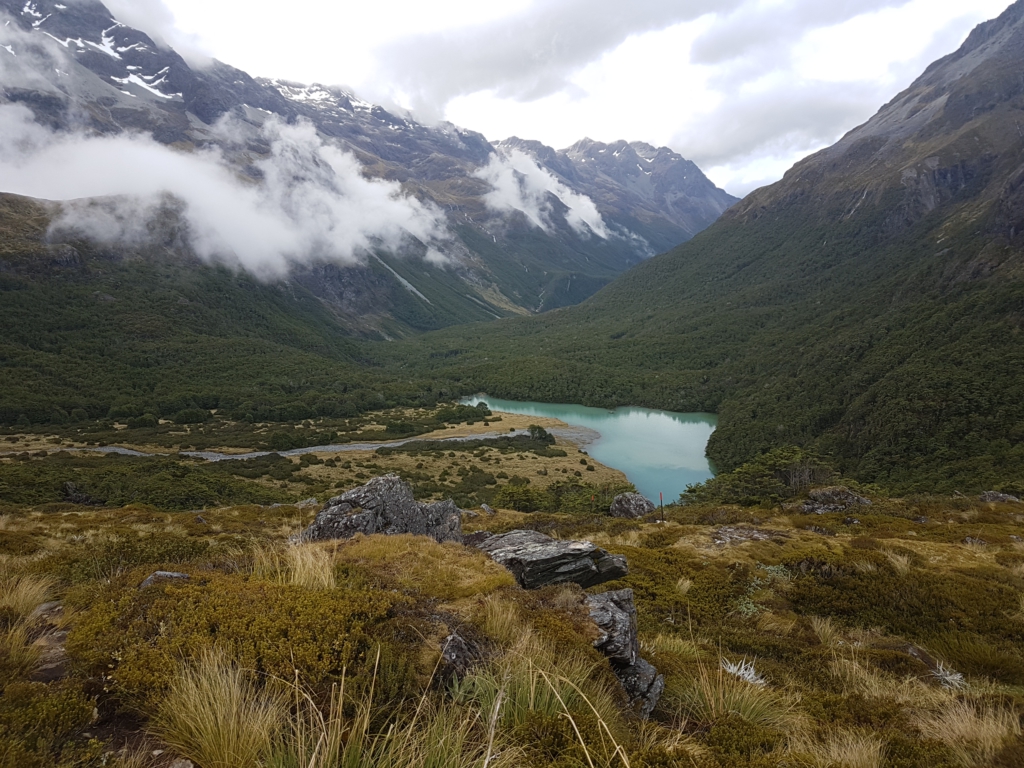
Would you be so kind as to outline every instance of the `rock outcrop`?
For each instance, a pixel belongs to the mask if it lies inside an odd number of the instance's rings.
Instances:
[[[1008,494],[1002,493],[995,491],[988,491],[980,495],[979,499],[983,502],[990,503],[1016,503],[1020,501],[1018,497]]]
[[[516,530],[505,534],[484,537],[477,533],[470,543],[487,553],[491,558],[508,569],[515,577],[521,586],[527,589],[534,589],[553,584],[573,582],[585,588],[623,577],[629,573],[625,557],[611,554],[587,541],[560,541],[533,530]]]
[[[848,511],[851,507],[870,505],[871,501],[852,492],[844,487],[838,486],[810,490],[809,499],[801,506],[804,512],[812,514],[824,514]]]
[[[610,507],[609,514],[613,517],[636,519],[641,518],[654,512],[656,508],[652,502],[639,493],[627,493],[616,496]]]
[[[463,539],[461,524],[462,511],[450,500],[426,504],[416,501],[411,486],[396,475],[386,475],[371,479],[368,483],[329,500],[309,527],[298,536],[299,541],[315,541],[350,538],[358,533],[395,535],[407,533],[429,536],[439,542],[453,541],[461,543]]]
[[[603,634],[594,642],[594,646],[609,658],[616,675],[637,711],[643,717],[648,717],[656,706],[664,689],[664,679],[650,663],[641,658],[637,628],[637,616],[632,589],[623,589],[588,597],[586,602],[590,615]]]

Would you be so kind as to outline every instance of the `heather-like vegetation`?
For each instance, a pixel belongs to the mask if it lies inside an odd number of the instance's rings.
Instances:
[[[533,528],[559,538],[585,538],[629,560],[630,576],[589,590],[634,589],[643,655],[666,675],[666,691],[649,721],[637,720],[604,657],[591,646],[597,633],[575,584],[523,591],[508,572],[475,549],[410,535],[357,537],[351,541],[293,544],[288,539],[310,521],[317,508],[218,498],[214,486],[202,510],[181,511],[157,498],[146,504],[8,501],[0,520],[3,693],[0,702],[0,752],[7,764],[59,768],[117,765],[162,768],[182,756],[201,768],[371,766],[733,767],[786,765],[947,768],[1017,765],[1024,754],[1020,717],[1024,707],[1022,506],[931,496],[892,499],[863,487],[872,504],[814,515],[803,507],[809,489],[842,481],[821,459],[795,450],[779,452],[691,490],[689,501],[640,520],[612,519],[605,514],[613,487],[601,488],[556,470],[573,457],[545,455],[551,444],[536,431],[531,452],[505,440],[451,452],[416,446],[371,460],[416,462],[433,483],[453,460],[537,466],[529,484],[503,479],[493,500],[499,511],[464,519],[467,531]],[[289,502],[302,498],[309,485],[265,479],[254,465],[193,464],[193,469],[255,493],[269,488]],[[323,486],[359,482],[336,453],[304,466],[284,458],[296,476],[315,472]],[[445,642],[455,632],[472,642],[477,654],[471,668],[455,672],[440,659]],[[123,479],[149,475],[153,459],[79,457],[72,461],[114,466]],[[533,487],[546,504],[532,512],[498,502]],[[0,461],[0,470],[53,466],[70,467],[68,457]],[[61,675],[51,675],[55,637],[66,654]],[[157,569],[189,575],[139,587]]]

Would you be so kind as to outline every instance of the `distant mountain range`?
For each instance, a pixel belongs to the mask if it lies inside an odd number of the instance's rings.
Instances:
[[[120,23],[96,0],[0,0],[8,19],[0,24],[0,104],[22,105],[57,135],[122,136],[139,132],[182,153],[219,151],[224,164],[242,179],[261,184],[278,153],[277,134],[266,125],[306,120],[315,127],[320,153],[334,146],[354,155],[364,178],[392,182],[397,194],[420,203],[436,220],[437,242],[428,242],[419,231],[403,239],[400,247],[371,246],[357,262],[321,257],[314,251],[293,256],[289,280],[321,299],[345,330],[369,337],[396,337],[457,323],[540,311],[580,301],[629,268],[694,236],[737,200],[713,185],[695,165],[668,149],[621,142],[608,146],[585,140],[564,151],[514,139],[492,145],[482,135],[447,124],[429,126],[361,100],[340,88],[256,78],[218,61],[196,67],[139,31]],[[175,249],[188,251],[188,237],[174,241]],[[245,253],[227,254],[245,262]]]
[[[431,335],[414,348],[396,348],[396,356],[428,355],[435,376],[450,376],[496,396],[601,405],[631,404],[718,412],[720,421],[708,451],[721,469],[729,469],[774,446],[799,445],[828,453],[849,476],[905,490],[964,490],[997,484],[1024,490],[1024,113],[1024,2],[1018,0],[999,17],[976,28],[959,50],[932,64],[912,85],[838,143],[797,163],[780,182],[754,192],[693,240],[632,270],[586,302],[541,317]]]

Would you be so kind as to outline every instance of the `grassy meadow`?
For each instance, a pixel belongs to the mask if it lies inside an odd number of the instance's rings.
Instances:
[[[183,757],[200,768],[587,766],[669,767],[810,766],[961,768],[1022,765],[1024,748],[1020,717],[1024,707],[1024,505],[945,497],[888,498],[871,488],[855,487],[874,503],[820,516],[803,510],[806,489],[778,467],[815,464],[813,457],[787,455],[727,473],[646,520],[612,519],[601,512],[626,478],[538,430],[530,438],[438,447],[429,437],[523,428],[513,416],[488,413],[486,420],[434,429],[404,448],[206,463],[169,456],[143,458],[62,452],[50,441],[71,436],[20,434],[0,462],[0,766],[168,768]],[[532,528],[559,538],[584,538],[629,559],[630,576],[589,590],[634,589],[643,655],[666,675],[666,690],[650,721],[634,716],[606,661],[590,644],[598,637],[576,585],[523,591],[507,572],[476,550],[413,536],[360,536],[347,542],[289,544],[320,507],[299,500],[326,497],[390,471],[412,482],[419,498],[461,497],[466,531]],[[471,644],[474,664],[457,670],[442,662],[441,651],[454,632]],[[157,569],[189,575],[140,586]],[[84,497],[54,499],[70,481]],[[364,436],[388,429],[367,422]]]

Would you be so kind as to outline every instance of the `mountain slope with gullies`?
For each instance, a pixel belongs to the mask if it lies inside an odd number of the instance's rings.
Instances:
[[[386,183],[393,199],[413,201],[432,222],[429,233],[413,227],[400,245],[371,243],[354,258],[336,259],[305,246],[290,254],[289,278],[322,300],[346,331],[370,338],[393,338],[458,323],[535,312],[579,302],[635,264],[686,239],[715,220],[736,199],[715,187],[693,166],[703,186],[666,177],[661,194],[674,200],[671,206],[651,207],[625,183],[604,177],[598,185],[585,174],[557,176],[533,162],[511,157],[478,133],[446,123],[431,126],[365,101],[343,88],[254,77],[218,61],[194,62],[116,19],[100,1],[84,0],[64,4],[50,0],[1,0],[0,11],[0,108],[22,107],[57,137],[144,137],[192,156],[219,153],[221,165],[248,185],[265,183],[284,143],[281,128],[307,124],[316,129],[307,139],[310,164],[324,167],[324,157],[337,149],[351,158],[363,179]],[[241,248],[222,247],[213,256],[247,261]],[[0,192],[29,193],[0,183]],[[334,239],[347,222],[327,232]],[[373,219],[374,210],[350,218]],[[180,230],[197,229],[190,220]]]
[[[1024,78],[1024,3],[1017,2],[998,18],[979,26],[958,51],[936,62],[905,91],[835,145],[798,163],[780,182],[754,192],[691,242],[641,265],[581,305],[538,318],[463,328],[429,337],[424,369],[498,396],[605,405],[631,404],[719,412],[719,425],[708,450],[720,469],[729,469],[770,448],[794,443],[833,455],[847,475],[905,490],[966,490],[994,483],[1020,486],[1024,453],[1024,346]]]

